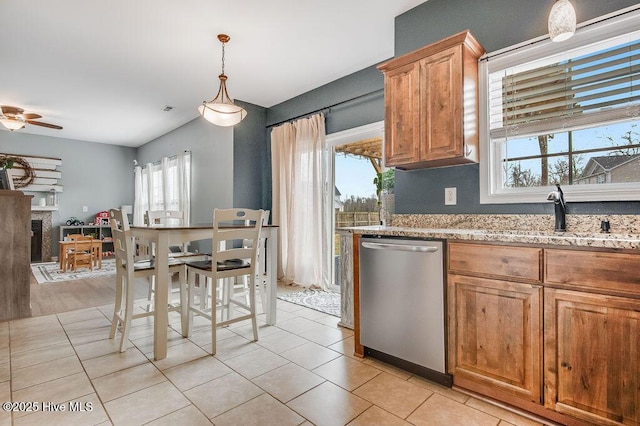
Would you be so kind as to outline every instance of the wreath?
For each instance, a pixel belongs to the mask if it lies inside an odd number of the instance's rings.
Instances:
[[[35,179],[35,171],[31,164],[23,158],[15,156],[0,155],[0,168],[11,169],[14,167],[14,164],[19,164],[21,167],[22,175],[20,176],[13,174],[12,175],[14,183],[16,189],[25,187],[33,183]]]

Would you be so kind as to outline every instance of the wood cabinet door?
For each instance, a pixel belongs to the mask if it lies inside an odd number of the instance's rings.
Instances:
[[[498,390],[504,394],[541,404],[542,387],[542,286],[455,275],[450,274],[448,278],[449,356],[449,372],[454,375],[454,383],[476,391],[489,388]],[[480,389],[474,387],[474,383],[481,385]]]
[[[640,300],[546,288],[545,294],[545,405],[549,408],[597,424],[611,424],[640,425]]]
[[[419,155],[420,131],[420,83],[419,79],[420,73],[419,63],[417,62],[389,71],[385,75],[385,165],[389,167],[414,163],[420,161]]]
[[[462,122],[463,118],[462,103],[463,78],[462,73],[462,46],[458,45],[426,58],[421,61],[421,117],[423,128],[421,135],[421,158],[428,161],[454,158],[463,156],[463,145]]]

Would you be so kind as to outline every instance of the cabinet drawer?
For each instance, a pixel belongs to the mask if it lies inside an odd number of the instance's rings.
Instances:
[[[541,265],[542,249],[531,247],[522,247],[467,243],[449,243],[449,269],[451,273],[499,278],[521,281],[534,282],[542,282]]]
[[[603,291],[608,293],[640,297],[640,255],[621,253],[593,252],[556,249],[546,249],[544,258],[545,284],[561,285],[567,287]]]

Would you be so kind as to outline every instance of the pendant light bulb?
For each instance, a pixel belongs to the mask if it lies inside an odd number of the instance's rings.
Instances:
[[[548,20],[548,29],[550,39],[554,42],[560,42],[568,39],[573,36],[576,30],[576,15],[574,7],[569,0],[556,0],[550,12]]]

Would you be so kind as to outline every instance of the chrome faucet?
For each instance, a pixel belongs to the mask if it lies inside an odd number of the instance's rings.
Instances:
[[[549,201],[554,201],[555,213],[555,232],[566,232],[566,204],[564,199],[563,192],[559,184],[556,184],[557,190],[549,193],[547,199]]]

